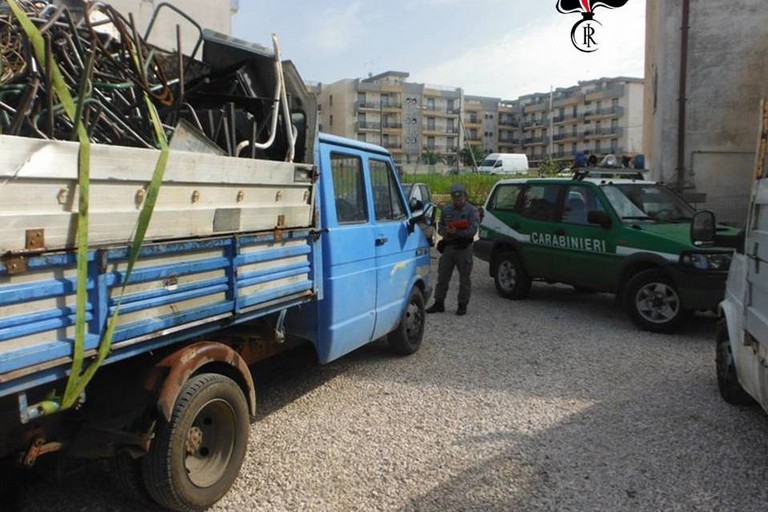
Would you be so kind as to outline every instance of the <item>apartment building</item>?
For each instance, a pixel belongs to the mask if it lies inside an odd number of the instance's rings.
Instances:
[[[584,81],[573,87],[557,89],[551,92],[530,94],[513,100],[464,94],[461,88],[439,87],[407,82],[408,73],[391,71],[364,79],[347,79],[319,87],[320,123],[323,131],[382,145],[391,151],[397,162],[416,163],[437,154],[445,163],[454,163],[462,149],[471,146],[485,155],[494,152],[525,153],[534,167],[547,158],[570,160],[577,151],[600,155],[606,154],[633,155],[642,152],[644,87],[641,79],[622,77]]]
[[[392,153],[396,161],[404,163],[416,163],[430,154],[435,155],[446,162],[454,159],[463,142],[460,129],[462,90],[458,88],[444,88],[407,82],[408,73],[389,71],[364,79],[346,79],[319,87],[320,124],[323,131],[381,145]]]
[[[525,152],[531,162],[539,162],[550,157],[554,159],[570,159],[578,150],[590,154],[603,155],[609,153],[619,155],[634,155],[643,151],[643,105],[644,89],[643,80],[634,78],[618,77],[579,82],[576,86],[558,89],[550,92],[530,94],[504,105],[505,119],[513,123],[503,131],[515,142],[506,144],[513,152]]]

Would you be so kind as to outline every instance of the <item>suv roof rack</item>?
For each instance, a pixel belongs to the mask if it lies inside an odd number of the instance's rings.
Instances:
[[[577,180],[581,180],[585,178],[610,178],[627,179],[644,180],[646,179],[643,172],[648,170],[640,169],[614,168],[598,168],[592,167],[590,168],[578,168],[574,170],[574,175],[573,179]]]

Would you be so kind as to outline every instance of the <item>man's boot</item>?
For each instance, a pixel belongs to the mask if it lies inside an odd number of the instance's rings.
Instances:
[[[427,309],[425,312],[429,314],[434,313],[441,313],[445,311],[444,301],[442,300],[438,300],[436,299],[432,305],[432,306]]]
[[[456,315],[461,316],[465,315],[467,312],[467,304],[465,303],[460,303],[457,308]]]

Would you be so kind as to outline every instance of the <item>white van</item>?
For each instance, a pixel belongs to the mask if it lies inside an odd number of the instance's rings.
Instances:
[[[765,146],[767,126],[764,121],[761,132],[761,143],[758,148],[751,201],[744,242],[732,259],[726,286],[725,298],[719,309],[720,322],[717,331],[716,369],[719,391],[724,400],[733,404],[758,403],[768,412],[768,222],[768,169]],[[768,114],[768,108],[764,105],[762,109],[763,116]]]
[[[488,155],[478,168],[478,174],[527,174],[529,169],[527,156],[525,154],[505,153],[493,153]]]

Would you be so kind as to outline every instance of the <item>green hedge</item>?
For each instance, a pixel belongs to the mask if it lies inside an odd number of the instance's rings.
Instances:
[[[433,194],[438,195],[449,195],[451,184],[458,183],[462,184],[466,187],[469,202],[476,205],[483,205],[491,189],[496,182],[510,176],[487,175],[469,174],[456,176],[437,174],[407,174],[402,177],[402,181],[408,183],[423,183],[429,186]],[[516,177],[525,177],[521,175]]]

